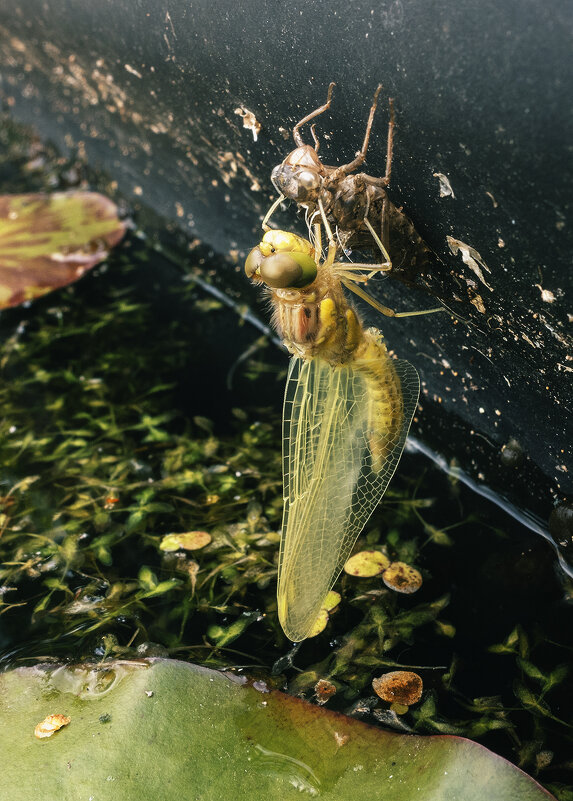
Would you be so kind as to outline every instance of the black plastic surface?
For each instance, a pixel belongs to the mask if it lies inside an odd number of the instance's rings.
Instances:
[[[330,165],[349,161],[360,146],[373,92],[379,81],[384,84],[365,169],[374,176],[384,174],[388,95],[396,100],[397,126],[390,197],[410,215],[419,233],[438,255],[430,274],[418,277],[418,289],[387,279],[373,289],[386,304],[400,310],[433,307],[437,295],[457,314],[458,322],[445,314],[390,321],[366,310],[367,320],[383,329],[390,347],[417,366],[423,381],[422,410],[413,433],[490,485],[548,516],[552,501],[573,491],[572,433],[573,320],[572,269],[573,106],[571,98],[573,7],[558,0],[471,0],[362,2],[187,2],[23,0],[0,7],[1,94],[16,119],[35,123],[41,135],[65,149],[81,146],[90,164],[116,179],[119,191],[209,244],[216,252],[242,256],[260,239],[260,220],[274,197],[270,171],[293,147],[291,125],[324,101],[329,81],[337,82],[332,109],[317,120],[322,159]],[[475,248],[487,267],[466,264],[447,247],[447,235]],[[524,459],[510,465],[500,458],[501,447],[513,437],[523,449]],[[292,205],[276,222],[305,233]],[[256,141],[236,109],[251,112],[262,127]],[[437,172],[448,177],[455,196],[441,196]]]

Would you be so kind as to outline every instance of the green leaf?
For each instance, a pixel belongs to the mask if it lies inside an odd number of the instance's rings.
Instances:
[[[553,797],[519,769],[474,742],[454,736],[424,737],[386,731],[274,690],[269,692],[263,682],[250,683],[243,679],[172,660],[153,659],[130,663],[105,662],[97,667],[41,666],[14,670],[0,675],[0,752],[2,756],[2,795],[12,801],[29,801],[36,798],[64,801],[102,797],[106,801],[179,801],[190,798],[213,801],[231,797],[243,801],[295,801],[316,796],[325,801],[410,801],[414,798],[513,801],[547,801]],[[34,729],[48,714],[69,716],[70,722],[47,739],[35,739]]]
[[[140,599],[153,597],[162,595],[181,585],[183,581],[173,578],[159,583],[144,593],[138,596]]]
[[[155,589],[158,585],[158,581],[156,575],[152,572],[150,568],[143,566],[140,570],[138,576],[139,582],[143,589],[151,591]]]
[[[52,593],[47,593],[36,605],[34,608],[34,614],[45,610],[49,604],[51,597]]]
[[[225,647],[235,640],[253,623],[261,617],[258,611],[244,612],[240,617],[227,627],[216,625],[210,626],[207,631],[207,635],[212,642],[220,647]]]
[[[569,726],[572,725],[561,720],[553,714],[548,704],[539,696],[537,696],[526,687],[516,682],[514,689],[515,694],[521,703],[530,711],[551,719],[565,725]]]
[[[570,671],[568,664],[560,664],[547,676],[547,681],[543,688],[544,693],[561,683],[568,675]]]
[[[540,682],[545,682],[547,678],[536,666],[527,660],[519,657],[517,659],[517,663],[524,673],[531,678]]]
[[[0,196],[0,309],[19,305],[79,279],[84,273],[107,257],[110,248],[117,244],[124,235],[125,225],[118,219],[116,206],[108,199],[98,193],[76,192],[65,193]]]
[[[129,516],[125,526],[126,532],[129,533],[133,532],[148,516],[147,511],[142,509],[138,509],[137,511],[132,512]]]

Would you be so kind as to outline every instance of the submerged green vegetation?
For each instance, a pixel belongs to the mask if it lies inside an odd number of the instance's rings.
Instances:
[[[208,294],[193,280],[199,264],[188,256],[184,273],[138,234],[133,234],[108,261],[74,285],[24,307],[7,311],[0,320],[0,655],[5,668],[38,659],[81,660],[167,655],[247,672],[307,698],[405,732],[464,735],[478,739],[540,777],[562,801],[573,799],[569,783],[572,705],[567,688],[571,641],[564,633],[571,618],[548,546],[480,507],[455,482],[406,455],[384,503],[367,526],[355,550],[380,550],[392,561],[416,567],[424,577],[421,589],[409,596],[396,594],[380,579],[344,575],[335,587],[343,597],[323,633],[292,650],[276,618],[276,574],[282,505],[280,399],[287,361],[269,348],[251,348],[259,333],[246,331],[238,315]],[[371,683],[380,673],[402,668],[418,672],[424,683],[423,699],[400,716],[374,695]],[[336,691],[322,699],[316,684],[323,680]],[[23,191],[14,178],[2,191]],[[210,537],[178,538],[191,532],[206,532]],[[200,273],[209,282],[209,264]],[[30,189],[42,188],[38,177]]]
[[[11,635],[18,640],[23,633],[24,652],[36,655],[70,650],[77,656],[122,653],[150,640],[170,650],[188,649],[201,659],[212,658],[233,642],[257,622],[255,639],[283,649],[286,643],[276,622],[275,583],[282,501],[279,412],[272,409],[232,409],[221,436],[214,421],[199,415],[187,416],[181,405],[181,382],[191,381],[188,391],[210,381],[207,364],[189,363],[189,349],[202,350],[200,318],[221,313],[191,284],[176,283],[166,291],[183,294],[189,318],[159,317],[155,303],[135,298],[134,247],[118,255],[111,268],[29,309],[6,316],[7,334],[2,351],[0,458],[2,465],[2,596],[0,609],[9,632],[11,619],[17,621]],[[400,601],[379,582],[352,584],[356,608],[362,608],[370,621],[364,634],[374,626],[381,633],[375,638],[383,652],[410,639],[414,629],[436,619],[447,599],[415,605],[415,615],[400,610]],[[397,501],[391,510],[395,525],[385,544],[397,558],[413,561],[417,555],[416,541],[400,539],[399,528],[416,519],[413,505]],[[210,543],[198,549],[165,549],[166,536],[200,530],[210,534]],[[377,528],[361,541],[383,544]],[[256,386],[257,364],[246,368]],[[30,640],[38,638],[42,647],[30,649]]]
[[[188,369],[189,342],[198,348],[197,325],[165,319],[162,327],[150,303],[133,301],[131,288],[115,284],[123,268],[136,279],[125,254],[110,274],[95,280],[99,285],[69,290],[56,306],[48,302],[18,323],[2,349],[0,458],[3,466],[3,609],[6,614],[25,602],[31,628],[26,636],[62,642],[95,635],[137,641],[158,640],[170,648],[183,645],[185,626],[195,614],[204,620],[192,626],[200,631],[226,613],[230,598],[235,612],[242,606],[251,581],[271,583],[277,538],[264,518],[260,500],[272,496],[267,512],[276,527],[280,511],[280,466],[270,421],[246,421],[244,413],[236,411],[237,433],[218,439],[211,421],[197,416],[190,421],[176,408],[177,376]],[[200,555],[163,552],[159,547],[164,534],[207,528],[213,541]],[[189,315],[200,315],[188,291]],[[156,604],[159,597],[168,595],[169,603]]]

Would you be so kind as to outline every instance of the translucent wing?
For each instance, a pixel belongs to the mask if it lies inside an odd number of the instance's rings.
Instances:
[[[407,361],[392,362],[381,345],[381,357],[372,369],[360,361],[334,366],[319,358],[308,360],[292,358],[285,394],[283,424],[283,466],[285,503],[279,564],[278,603],[279,620],[287,636],[295,642],[307,637],[325,598],[339,574],[365,524],[382,497],[399,461],[419,394],[419,379],[415,370]]]

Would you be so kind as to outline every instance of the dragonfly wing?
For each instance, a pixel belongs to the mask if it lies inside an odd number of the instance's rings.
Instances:
[[[418,397],[419,381],[415,369],[407,362],[391,361],[383,348],[382,369],[370,370],[357,362],[334,366],[319,358],[308,360],[292,358],[285,394],[283,428],[284,515],[279,563],[278,608],[281,625],[289,638],[296,642],[307,637],[325,598],[339,574],[365,524],[382,497],[399,461]],[[384,394],[384,382],[392,386],[392,392]]]

